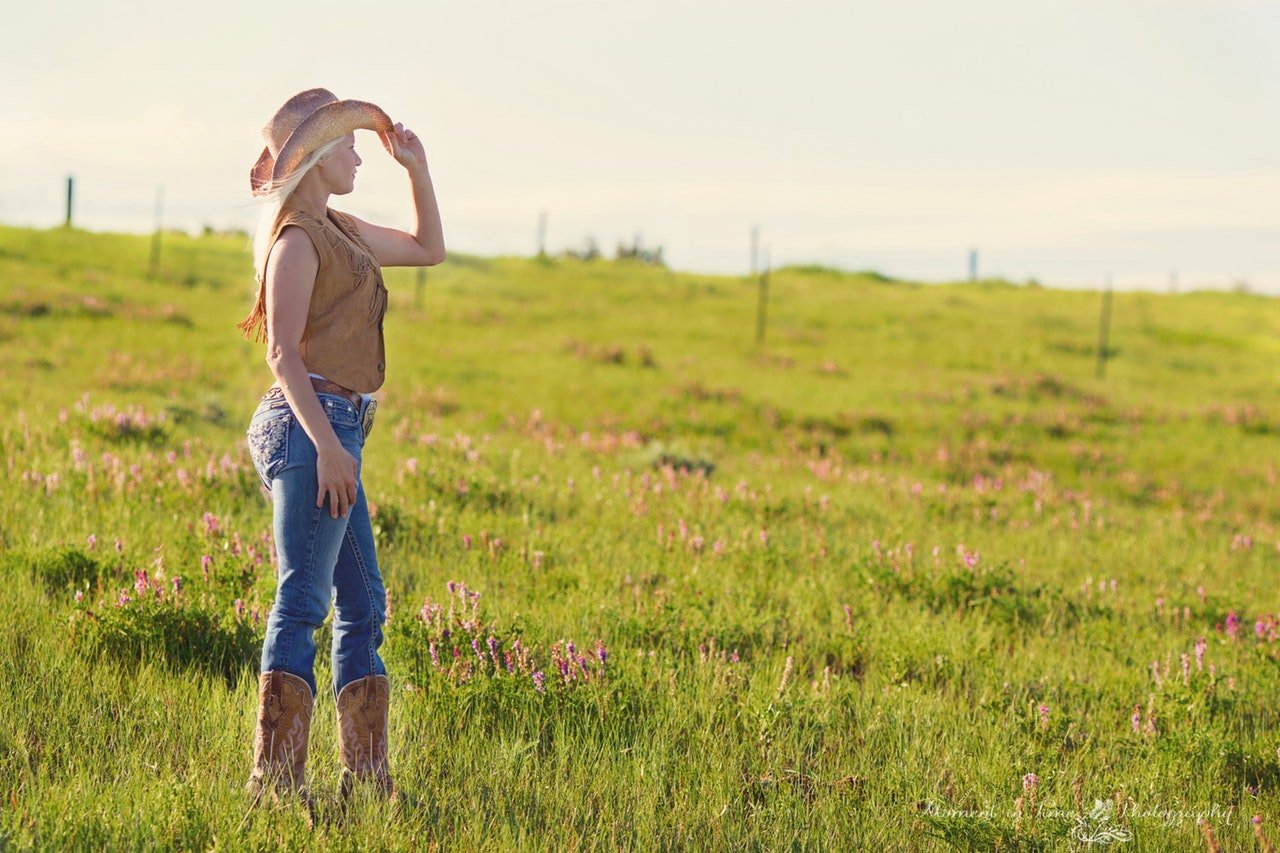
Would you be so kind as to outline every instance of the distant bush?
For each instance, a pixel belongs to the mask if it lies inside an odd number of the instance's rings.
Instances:
[[[650,249],[642,246],[638,237],[633,245],[629,246],[622,242],[618,243],[615,256],[617,260],[636,260],[649,265],[665,267],[665,263],[663,259],[663,250],[661,246]]]
[[[588,237],[585,241],[582,248],[578,250],[572,249],[566,249],[563,253],[564,257],[574,258],[587,261],[591,261],[599,258],[602,254],[594,238]]]

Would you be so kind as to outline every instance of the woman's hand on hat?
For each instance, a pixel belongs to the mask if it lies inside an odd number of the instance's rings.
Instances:
[[[391,132],[378,132],[386,151],[399,163],[407,169],[412,170],[419,168],[425,168],[427,164],[425,151],[422,141],[414,132],[403,127],[402,123],[396,122]]]

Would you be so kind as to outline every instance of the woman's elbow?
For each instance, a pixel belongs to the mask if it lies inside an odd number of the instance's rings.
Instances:
[[[282,366],[298,355],[297,347],[291,347],[277,342],[273,342],[268,345],[265,358],[268,365],[274,374],[278,377]]]

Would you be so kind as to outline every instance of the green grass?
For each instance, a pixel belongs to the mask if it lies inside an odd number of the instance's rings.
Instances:
[[[1200,849],[1202,811],[1227,850],[1254,849],[1253,814],[1280,837],[1280,647],[1267,623],[1280,613],[1276,378],[1280,304],[1243,294],[1116,294],[1106,379],[1095,377],[1099,295],[986,282],[931,287],[805,266],[774,273],[766,344],[754,346],[756,286],[745,279],[675,273],[628,263],[455,256],[430,272],[418,305],[414,270],[389,270],[388,379],[363,464],[393,613],[383,651],[392,675],[392,771],[406,799],[397,812],[364,797],[340,817],[332,696],[318,696],[309,763],[325,820],[309,835],[298,807],[250,812],[241,791],[250,763],[258,643],[274,591],[269,512],[248,459],[243,430],[270,377],[262,350],[234,330],[253,297],[252,267],[242,239],[166,235],[160,276],[149,281],[147,237],[0,228],[0,438],[10,509],[0,514],[0,708],[0,849],[35,849],[1071,849],[1070,832],[1098,800],[1123,807],[1083,823],[1130,832],[1117,850]],[[549,677],[545,694],[523,673],[447,673],[429,663],[423,601],[447,602],[450,579],[478,591],[482,623],[506,648],[518,637]],[[607,648],[605,674],[561,684],[551,658],[567,639],[585,653]],[[316,678],[328,681],[324,639]]]

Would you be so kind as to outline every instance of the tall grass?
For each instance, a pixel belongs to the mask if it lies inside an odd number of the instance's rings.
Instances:
[[[1225,849],[1242,849],[1279,819],[1278,636],[1275,372],[1280,310],[1271,300],[1240,294],[1117,294],[1107,379],[1093,377],[1098,295],[988,283],[928,287],[807,267],[775,274],[766,346],[754,348],[755,289],[746,279],[680,274],[627,263],[458,257],[429,273],[425,304],[414,305],[414,271],[389,269],[388,379],[363,466],[392,613],[383,650],[392,675],[391,766],[404,800],[397,808],[365,797],[340,811],[332,696],[317,697],[310,760],[322,821],[309,833],[298,807],[250,811],[240,791],[250,764],[258,644],[274,590],[270,513],[248,461],[243,429],[270,377],[260,348],[236,337],[254,282],[243,240],[167,236],[161,275],[149,281],[145,237],[0,228],[0,398],[9,412],[0,429],[11,509],[0,515],[0,708],[0,849],[167,849],[1064,849],[1107,831],[1119,850],[1197,849],[1205,817]],[[449,581],[479,593],[474,623],[445,637],[430,606],[450,603]],[[316,680],[330,682],[323,637]]]

